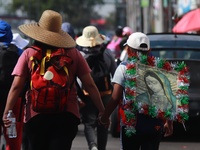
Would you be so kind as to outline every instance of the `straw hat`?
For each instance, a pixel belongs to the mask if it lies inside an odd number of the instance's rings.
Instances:
[[[61,29],[62,21],[62,17],[59,13],[52,10],[45,10],[42,15],[38,23],[32,23],[26,24],[19,26],[19,30],[25,34],[26,35],[35,40],[52,46],[59,47],[68,48],[75,47],[75,42],[72,37]]]
[[[99,33],[96,27],[94,26],[88,26],[84,28],[83,31],[82,35],[76,39],[76,43],[80,46],[87,47],[93,47],[97,45],[99,45],[105,42],[106,42],[106,37],[104,35],[100,34]]]

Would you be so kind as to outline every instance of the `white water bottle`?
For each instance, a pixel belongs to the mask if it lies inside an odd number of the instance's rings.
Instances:
[[[7,128],[7,134],[9,138],[16,138],[17,136],[16,123],[16,119],[14,114],[12,110],[9,110],[8,112],[7,119],[11,121],[11,126]]]

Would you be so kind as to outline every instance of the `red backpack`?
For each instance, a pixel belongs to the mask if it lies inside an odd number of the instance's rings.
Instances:
[[[69,74],[68,69],[72,63],[72,59],[71,58],[67,56],[66,51],[65,49],[60,48],[56,50],[52,50],[48,49],[45,51],[37,47],[33,47],[37,52],[30,59],[32,62],[31,76],[30,89],[30,94],[32,106],[32,109],[36,112],[45,113],[60,112],[65,111],[66,107],[66,103],[70,92],[71,87],[70,86]]]

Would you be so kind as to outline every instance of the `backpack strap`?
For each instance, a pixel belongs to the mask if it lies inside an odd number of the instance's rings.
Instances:
[[[30,59],[32,62],[32,69],[33,71],[36,65],[40,65],[40,70],[40,75],[44,75],[46,70],[45,71],[46,65],[45,67],[46,62],[49,62],[52,56],[51,57],[52,51],[53,50],[48,49],[46,50],[46,54],[42,59],[40,64],[39,64],[38,60],[35,60],[37,59],[33,57],[35,56],[31,56]],[[65,66],[63,66],[63,68],[65,72],[67,75],[68,76],[69,76],[69,72],[67,67]],[[30,84],[31,88],[32,86],[32,81]]]
[[[41,62],[41,66],[39,67],[41,67],[40,71],[40,75],[44,75],[45,73],[45,63],[49,61],[50,61],[51,54],[51,50],[49,49],[47,49],[46,52],[46,56],[44,57],[43,58]]]

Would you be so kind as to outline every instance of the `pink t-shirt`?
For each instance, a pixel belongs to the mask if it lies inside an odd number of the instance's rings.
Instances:
[[[70,69],[69,69],[71,85],[73,83],[76,78],[76,77],[80,77],[85,75],[89,73],[91,71],[87,63],[81,54],[77,49],[73,48],[67,51],[68,56],[71,58],[72,58],[73,62]],[[30,72],[31,64],[30,57],[37,51],[31,48],[27,48],[22,54],[19,59],[13,71],[12,75],[18,76],[22,76],[28,78],[30,78]],[[71,93],[69,99],[67,103],[67,111],[72,113],[79,118],[80,118],[79,110],[78,106],[78,102],[77,98],[76,89],[75,85],[74,85],[71,90]],[[26,106],[25,107],[25,111],[24,122],[27,122],[29,119],[38,114],[31,109],[31,103],[30,99],[27,98]]]

